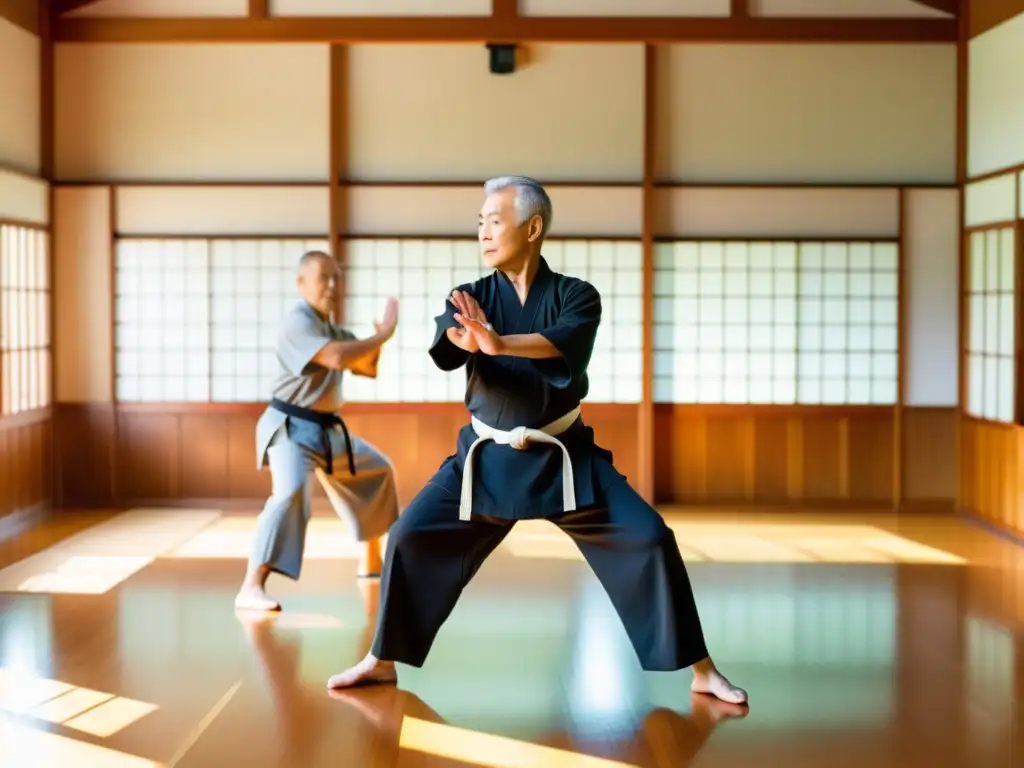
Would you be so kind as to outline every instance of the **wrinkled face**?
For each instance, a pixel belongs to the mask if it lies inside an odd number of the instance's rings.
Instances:
[[[298,279],[298,285],[301,296],[313,307],[324,315],[330,314],[335,309],[336,290],[339,274],[338,266],[334,259],[326,256],[311,259],[301,267]]]
[[[541,226],[540,217],[535,216],[529,221],[518,223],[515,205],[517,191],[513,188],[507,188],[487,196],[479,214],[478,235],[483,261],[488,268],[499,268],[512,266],[517,262],[523,260],[529,255],[531,244],[539,241]]]

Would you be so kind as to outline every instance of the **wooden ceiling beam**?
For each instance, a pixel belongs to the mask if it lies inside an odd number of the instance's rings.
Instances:
[[[662,43],[697,41],[720,42],[954,42],[958,39],[956,19],[830,18],[803,19],[744,17],[732,18],[580,17],[515,17],[349,17],[195,18],[155,19],[59,18],[54,20],[53,33],[55,42],[320,42],[324,43],[477,42],[519,43],[540,42],[629,42]]]

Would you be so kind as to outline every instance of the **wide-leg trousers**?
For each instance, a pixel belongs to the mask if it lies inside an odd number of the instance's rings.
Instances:
[[[604,588],[622,621],[644,670],[667,671],[687,668],[708,655],[691,584],[673,532],[658,513],[639,496],[613,467],[602,459],[595,459],[603,504],[547,518],[573,539]],[[389,534],[381,585],[379,617],[371,653],[377,658],[421,667],[435,638],[467,584],[516,523],[513,519],[474,516],[469,522],[459,520],[459,497],[438,484],[430,483],[413,499]]]
[[[314,448],[320,439],[319,426],[302,420],[290,419],[274,434],[266,453],[273,482],[272,491],[258,519],[250,556],[250,565],[266,565],[273,571],[297,580],[302,566],[306,533],[310,516],[310,482],[314,473],[323,487],[335,513],[347,523],[354,538],[359,541],[367,541],[384,535],[399,517],[399,506],[394,469],[387,457],[373,445],[355,436],[351,436],[356,472],[352,476],[345,455],[344,435],[332,433],[333,471],[327,475],[325,458]]]

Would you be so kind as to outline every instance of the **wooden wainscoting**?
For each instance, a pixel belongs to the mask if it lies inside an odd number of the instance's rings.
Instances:
[[[964,415],[961,419],[961,510],[1004,529],[1024,536],[1024,513],[1022,509],[1022,460],[1024,456],[1021,445],[1022,429],[1016,425],[978,420]]]
[[[16,534],[39,521],[52,507],[52,446],[53,422],[51,409],[45,408],[0,419],[0,540]]]
[[[849,504],[868,506],[892,505],[894,487],[894,409],[887,407],[721,406],[659,405],[655,410],[657,501],[687,504],[755,504],[784,506]]]
[[[242,505],[258,507],[270,490],[270,473],[256,470],[255,425],[264,407],[259,405],[134,405],[108,406],[61,404],[59,412],[60,499],[63,506],[98,507],[117,505],[236,500]],[[457,432],[468,420],[462,403],[352,404],[343,411],[349,429],[383,450],[396,465],[401,502],[406,504],[422,487],[443,460],[454,451]],[[618,468],[630,478],[636,475],[638,405],[593,404],[584,406],[584,417],[595,429],[599,442],[614,452]]]
[[[891,408],[671,406],[656,407],[656,486],[658,503],[697,504],[757,504],[788,507],[819,506],[891,507],[894,493],[895,419]],[[254,433],[261,405],[100,405],[62,404],[57,409],[58,499],[62,507],[104,507],[129,504],[222,503],[233,500],[240,506],[257,506],[270,490],[269,473],[256,471]],[[454,448],[457,433],[467,418],[461,403],[350,404],[345,411],[349,428],[387,453],[397,467],[401,500],[406,504]],[[953,510],[956,487],[955,408],[908,408],[903,411],[902,490],[905,509]],[[583,416],[595,428],[599,442],[614,452],[617,468],[635,483],[638,466],[638,405],[587,404]]]
[[[905,407],[902,412],[902,510],[907,511],[954,513],[956,508],[957,485],[957,422],[959,418],[958,407]]]

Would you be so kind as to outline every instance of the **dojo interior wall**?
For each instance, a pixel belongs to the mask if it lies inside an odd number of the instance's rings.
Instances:
[[[41,105],[41,69],[42,52],[35,3],[0,3],[0,390],[0,539],[24,529],[49,508],[52,495],[52,464],[53,428],[49,378],[48,302],[47,297],[49,194],[44,175],[44,136]],[[31,306],[22,307],[21,300],[32,292]]]
[[[215,271],[253,270],[236,278],[259,284],[263,303],[284,301],[292,284],[283,276],[305,242],[333,242],[348,271],[347,319],[365,327],[391,279],[405,309],[392,357],[401,379],[350,392],[349,424],[394,457],[406,501],[447,454],[464,415],[459,398],[402,350],[422,350],[422,336],[445,293],[437,281],[469,275],[480,178],[504,172],[528,172],[550,183],[556,207],[552,246],[573,270],[607,282],[603,380],[586,407],[588,420],[634,482],[644,470],[642,456],[655,456],[653,487],[659,502],[952,505],[954,497],[957,343],[956,45],[660,45],[648,61],[643,45],[530,45],[523,48],[520,70],[505,79],[488,74],[484,49],[478,45],[158,44],[57,44],[55,50],[55,129],[56,393],[59,404],[61,492],[66,505],[233,498],[250,505],[269,489],[269,477],[256,472],[251,433],[266,394],[247,396],[239,369],[214,371],[216,337],[239,336],[241,320],[219,315]],[[678,402],[667,385],[686,357],[658,341],[664,329],[643,327],[644,303],[655,304],[656,254],[664,285],[680,281],[672,254],[691,246],[756,251],[765,241],[785,247],[898,245],[900,388],[885,402],[750,403],[749,392],[733,402]],[[181,306],[156,314],[159,291],[134,297],[153,322],[118,337],[119,254],[123,283],[138,285],[145,258],[159,263],[165,277],[209,276],[210,341],[159,394],[132,398],[129,367],[184,323]],[[239,11],[226,0],[203,5],[213,15]],[[165,354],[158,365],[171,372],[183,357]],[[94,14],[111,12],[114,0],[88,6]],[[509,104],[531,103],[536,110],[508,111]],[[654,429],[640,429],[646,408]]]
[[[1009,0],[1002,2],[982,2],[971,8],[970,30],[972,37],[968,45],[967,164],[968,183],[965,188],[964,297],[962,308],[965,342],[960,462],[961,508],[1002,528],[1024,534],[1024,488],[1021,393],[1021,277],[1024,248],[1024,140],[1024,2]],[[996,302],[1015,309],[995,313]],[[998,258],[998,277],[989,267]],[[999,367],[1007,373],[996,374]]]

